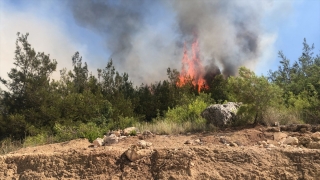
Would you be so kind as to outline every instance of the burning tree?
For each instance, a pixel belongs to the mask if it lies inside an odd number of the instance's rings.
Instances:
[[[184,52],[182,60],[182,66],[181,70],[177,84],[179,87],[184,86],[189,81],[191,81],[193,86],[197,88],[197,89],[199,93],[201,89],[207,89],[208,85],[205,79],[204,78],[205,74],[205,70],[199,55],[200,50],[199,49],[198,39],[196,37],[193,41],[191,48],[191,57],[190,57],[186,46],[186,42],[184,45]]]

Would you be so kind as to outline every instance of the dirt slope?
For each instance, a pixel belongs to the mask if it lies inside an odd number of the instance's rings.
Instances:
[[[238,131],[219,132],[172,136],[158,135],[145,139],[147,141],[153,143],[152,149],[152,153],[136,161],[132,162],[123,154],[131,144],[135,144],[139,141],[139,137],[128,137],[117,144],[95,148],[91,148],[89,142],[84,139],[75,140],[68,142],[21,149],[21,150],[0,157],[0,179],[113,179],[224,179],[320,179],[320,150],[296,146],[280,146],[275,139],[275,133],[267,132],[262,128],[257,127],[253,129],[246,129]],[[267,148],[261,147],[256,143],[263,140],[274,145]],[[311,132],[308,133],[286,132],[286,134],[294,136],[309,136]],[[235,142],[240,146],[234,147],[225,142]],[[191,144],[185,144],[188,139]]]

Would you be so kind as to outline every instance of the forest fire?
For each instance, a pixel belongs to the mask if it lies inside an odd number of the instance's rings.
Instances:
[[[205,70],[200,59],[199,54],[199,47],[198,40],[195,38],[192,44],[191,49],[191,56],[189,59],[188,49],[187,51],[186,42],[184,45],[184,52],[182,60],[182,66],[179,78],[179,82],[176,84],[180,87],[191,81],[194,86],[198,88],[198,93],[202,89],[206,89],[208,88],[205,78],[204,80]]]

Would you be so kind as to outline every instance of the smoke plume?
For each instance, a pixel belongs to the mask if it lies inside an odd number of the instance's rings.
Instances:
[[[166,72],[166,68],[169,67],[180,69],[184,43],[191,44],[192,40],[196,37],[198,38],[201,60],[205,63],[206,76],[210,79],[213,75],[221,72],[225,76],[237,74],[237,70],[239,66],[256,62],[260,54],[260,41],[263,34],[263,30],[261,26],[261,20],[265,11],[265,7],[269,1],[233,1],[217,0],[213,1],[201,0],[194,1],[190,0],[160,0],[156,1],[144,0],[112,0],[104,1],[94,0],[90,1],[86,0],[69,1],[71,11],[77,23],[100,34],[104,38],[106,50],[111,52],[110,58],[115,62],[116,68],[122,71],[128,72],[132,80],[139,83],[148,83],[157,80],[165,79]]]

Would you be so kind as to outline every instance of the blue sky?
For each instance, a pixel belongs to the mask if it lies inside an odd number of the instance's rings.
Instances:
[[[2,0],[0,3],[0,76],[6,78],[6,74],[13,66],[13,62],[16,34],[18,31],[22,33],[30,32],[29,40],[32,46],[38,51],[47,53],[54,59],[58,60],[58,65],[57,72],[53,75],[54,79],[59,77],[59,70],[65,67],[70,70],[71,68],[71,56],[78,50],[88,64],[91,72],[95,74],[97,68],[102,68],[106,64],[113,52],[109,47],[109,43],[108,39],[113,39],[107,33],[87,24],[83,25],[77,21],[69,6],[67,1],[57,0],[49,0],[45,1],[35,0],[26,1],[22,0]],[[275,70],[277,69],[279,59],[277,53],[280,49],[292,61],[297,60],[301,53],[303,38],[306,38],[308,43],[315,43],[315,53],[320,55],[320,0],[265,0],[266,4],[255,3],[264,11],[260,20],[261,25],[260,52],[261,56],[251,61],[247,61],[243,64],[255,71],[259,75],[267,75],[270,69]],[[134,52],[130,52],[127,57],[131,57],[140,56],[131,60],[120,63],[115,62],[116,68],[120,71],[125,71],[133,75],[132,80],[139,83],[144,82],[153,82],[166,79],[166,68],[171,67],[179,69],[182,52],[181,47],[177,46],[177,39],[181,34],[175,33],[176,23],[172,17],[177,14],[164,5],[156,3],[148,7],[144,24],[141,31],[136,32],[132,39],[133,47]],[[237,3],[245,9],[252,1],[244,1],[238,0]],[[212,47],[219,47],[224,45],[218,43]],[[217,41],[208,37],[206,40],[211,41]],[[151,16],[151,12],[157,12]],[[140,75],[135,74],[138,70]],[[204,60],[207,55],[204,53]],[[269,5],[265,9],[264,5]]]

